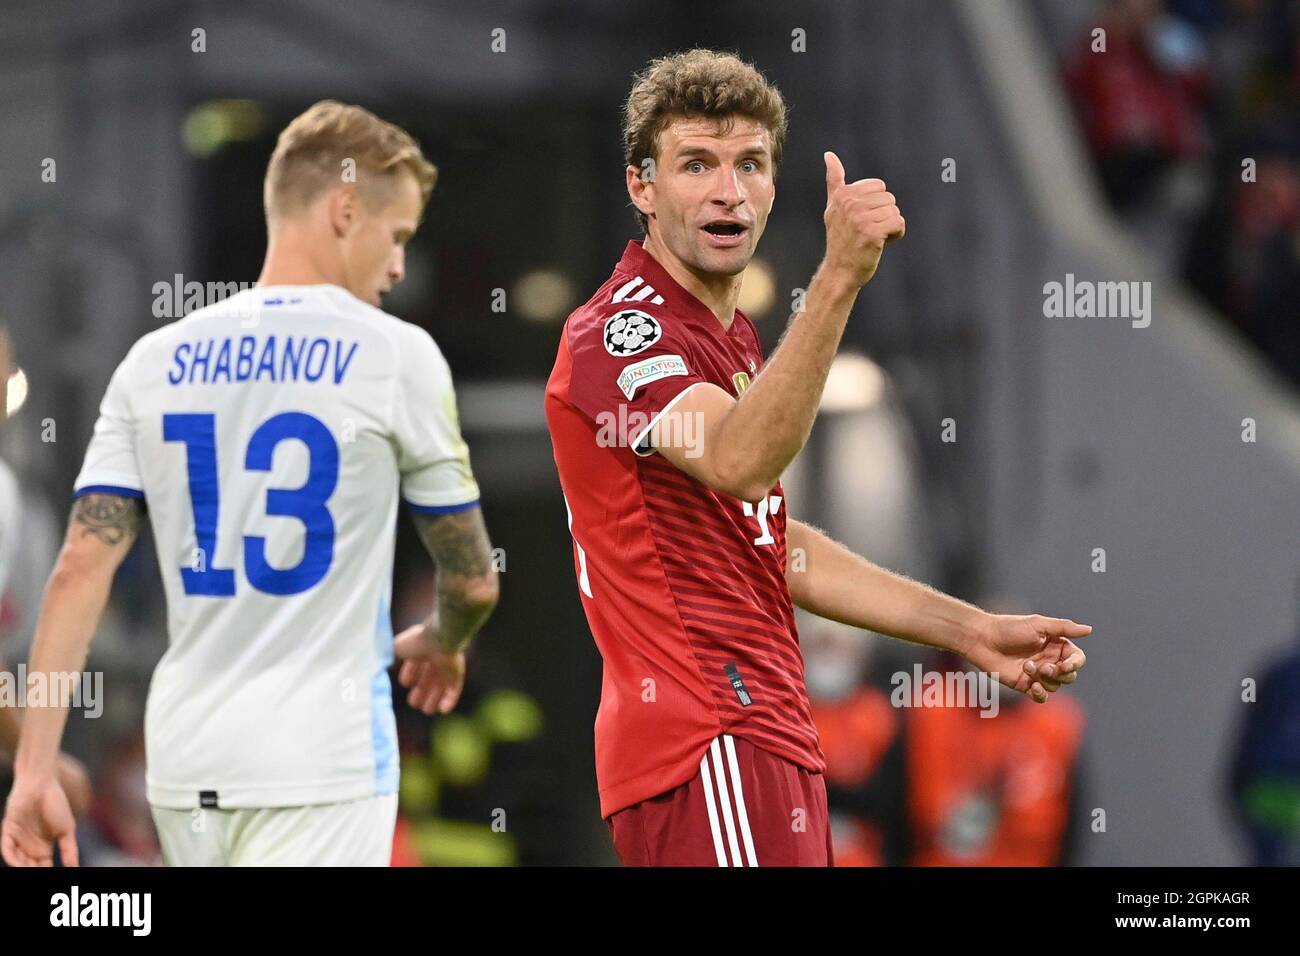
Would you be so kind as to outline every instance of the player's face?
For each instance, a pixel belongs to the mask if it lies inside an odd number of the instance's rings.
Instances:
[[[377,208],[371,208],[366,202],[358,203],[358,218],[344,246],[349,291],[361,300],[378,307],[382,305],[382,296],[405,277],[405,245],[418,227],[421,210],[421,192],[414,175],[403,170],[396,181],[386,189]]]
[[[660,135],[654,181],[647,184],[642,194],[652,216],[649,228],[663,246],[696,273],[733,276],[743,272],[752,257],[774,202],[774,183],[769,131],[757,121],[736,116],[729,130],[713,120],[680,118],[671,122]]]

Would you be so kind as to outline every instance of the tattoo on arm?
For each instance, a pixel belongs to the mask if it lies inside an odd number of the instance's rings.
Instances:
[[[491,557],[491,548],[481,510],[476,507],[463,512],[445,515],[414,515],[417,530],[437,569],[437,630],[440,641],[447,646],[461,646],[473,636],[487,619],[495,604],[496,580]]]
[[[116,546],[124,542],[129,548],[137,536],[143,508],[139,499],[109,494],[88,494],[77,499],[73,506],[72,521],[81,531],[81,537],[93,536],[110,546]]]
[[[486,574],[490,569],[490,546],[481,510],[476,507],[463,512],[444,515],[415,514],[416,526],[424,545],[437,566],[440,575],[475,577]]]

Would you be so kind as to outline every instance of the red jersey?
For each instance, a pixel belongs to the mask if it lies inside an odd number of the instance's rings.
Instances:
[[[681,442],[688,456],[703,437],[696,422],[672,416],[673,405],[686,391],[707,381],[737,396],[759,370],[763,359],[755,327],[740,311],[726,330],[710,309],[676,283],[639,242],[630,242],[614,273],[589,301],[568,317],[546,393],[547,419],[574,543],[580,598],[604,663],[601,701],[595,724],[596,765],[603,817],[674,788],[698,774],[702,754],[719,734],[731,734],[816,773],[825,769],[808,701],[791,599],[786,582],[786,504],[780,483],[760,502],[744,502],[695,481],[645,444],[652,425],[659,423],[661,441]]]

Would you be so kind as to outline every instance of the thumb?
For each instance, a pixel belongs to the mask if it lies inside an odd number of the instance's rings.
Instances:
[[[837,190],[845,184],[845,173],[843,165],[837,155],[831,151],[827,151],[823,154],[826,167],[826,181],[828,198],[834,194]]]
[[[394,652],[397,659],[406,660],[421,657],[424,650],[423,643],[423,626],[417,626],[402,631],[394,640]]]

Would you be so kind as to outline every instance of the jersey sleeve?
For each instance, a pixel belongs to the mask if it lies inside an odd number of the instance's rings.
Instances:
[[[479,503],[480,493],[471,469],[468,446],[461,436],[455,392],[449,366],[431,336],[412,326],[411,333],[402,343],[393,409],[393,433],[397,447],[402,497],[410,508],[419,513],[442,514],[465,510]]]
[[[643,456],[654,453],[648,441],[649,432],[690,388],[708,381],[698,372],[698,364],[688,331],[673,317],[648,305],[644,308],[623,308],[610,304],[608,314],[578,325],[568,331],[571,362],[569,401],[598,425],[599,432]]]
[[[138,346],[130,351],[115,370],[99,408],[99,414],[81,469],[74,484],[74,497],[95,493],[104,493],[144,499],[144,489],[137,458],[136,439],[137,424],[131,405],[129,392]]]

